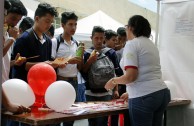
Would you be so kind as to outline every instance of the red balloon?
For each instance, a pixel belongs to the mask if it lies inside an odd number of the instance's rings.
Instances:
[[[29,84],[33,90],[35,94],[36,98],[36,103],[45,104],[44,97],[46,90],[50,84],[51,84],[56,81],[56,73],[52,66],[49,65],[45,63],[39,63],[31,67],[28,73],[27,79]]]

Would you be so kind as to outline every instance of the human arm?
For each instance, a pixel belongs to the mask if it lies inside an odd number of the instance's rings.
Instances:
[[[121,84],[128,84],[133,82],[137,79],[138,75],[138,70],[135,68],[130,68],[126,69],[126,70],[125,74],[119,77],[116,77],[111,79],[106,83],[105,88],[105,89],[109,90],[114,88],[116,85]]]
[[[125,101],[129,100],[128,99],[128,93],[126,92],[124,93],[119,97]]]
[[[21,105],[17,105],[10,102],[5,93],[3,89],[2,90],[2,103],[5,108],[9,111],[13,113],[19,113],[17,114],[24,112],[30,112],[31,110],[30,109],[25,107]]]
[[[16,40],[18,38],[19,32],[18,28],[14,27],[10,27],[8,31],[9,35],[9,37],[5,42],[4,40],[3,47],[3,56],[5,56],[5,55],[10,48]]]
[[[88,54],[90,53],[85,53],[84,56],[84,61],[83,65],[82,70],[84,73],[87,73],[90,68],[92,64],[93,63],[97,60],[98,54],[99,53],[94,53]]]
[[[20,66],[25,62],[26,62],[26,57],[24,57],[20,56],[20,52],[19,54],[18,52],[15,58],[15,60],[11,60],[10,64],[10,68],[11,67],[15,66],[13,65]]]
[[[14,42],[16,40],[12,37],[11,37],[9,38],[8,39],[8,40],[4,42],[3,47],[3,55],[4,57]]]

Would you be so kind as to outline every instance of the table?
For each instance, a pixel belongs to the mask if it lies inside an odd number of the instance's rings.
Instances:
[[[183,106],[187,105],[191,103],[191,100],[170,100],[172,101],[168,104],[168,108],[166,109],[173,107],[182,106]],[[163,126],[167,126],[167,122],[166,124],[167,120],[167,110],[164,112],[164,115]]]
[[[123,107],[121,108],[117,108],[105,110],[100,111],[96,111],[80,114],[82,115],[74,115],[59,113],[51,111],[42,111],[34,110],[30,113],[21,114],[17,115],[14,115],[10,113],[4,112],[2,114],[2,118],[5,119],[9,119],[15,121],[17,121],[35,126],[43,126],[49,124],[56,124],[61,122],[72,121],[76,120],[92,118],[96,117],[112,115],[128,112],[128,108],[127,107]],[[169,103],[168,107],[178,106],[182,106],[187,105],[192,101],[188,100],[173,100]],[[166,117],[167,119],[166,113],[165,116],[164,120],[166,123]]]

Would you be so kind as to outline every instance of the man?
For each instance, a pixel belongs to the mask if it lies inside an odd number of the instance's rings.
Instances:
[[[83,68],[82,70],[87,81],[86,84],[86,100],[89,101],[107,101],[112,99],[112,93],[111,89],[110,91],[99,90],[94,91],[91,86],[89,86],[88,80],[90,79],[89,72],[91,69],[92,64],[93,64],[97,61],[98,55],[98,53],[94,54],[92,53],[88,53],[87,50],[84,54],[84,63]],[[91,40],[92,38],[93,47],[90,48],[93,50],[95,50],[100,53],[99,54],[103,53],[103,49],[105,49],[103,45],[103,43],[105,39],[105,29],[99,26],[94,26],[92,33]],[[114,66],[113,65],[113,70],[115,70],[115,73],[118,74],[119,65],[117,59],[115,51],[113,49],[109,49],[109,50],[105,52],[105,54],[110,60]],[[89,126],[107,126],[108,120],[108,116],[104,117],[88,119],[89,121]],[[117,96],[113,96],[118,98],[118,93],[115,93]],[[115,91],[118,92],[118,91],[116,89]]]
[[[28,29],[32,27],[34,23],[34,20],[30,17],[25,17],[25,19],[24,17],[22,21],[19,25],[19,29],[20,35]]]
[[[14,21],[9,19],[14,17],[18,18],[22,16],[19,15],[26,15],[25,7],[19,2],[17,2],[14,4],[15,1],[8,2],[10,1],[6,0],[4,2],[4,12],[5,19],[4,24],[8,25],[8,26],[12,25],[12,27],[14,23],[11,21]],[[12,28],[10,30],[10,35],[14,36],[14,38],[10,38],[8,35],[8,38],[5,37],[7,33],[7,29],[5,29],[4,36],[4,41],[6,42],[3,42],[4,46],[3,52],[4,54],[2,55],[6,57],[2,59],[3,65],[3,71],[2,78],[3,78],[2,82],[3,82],[9,79],[8,77],[10,60],[8,56],[7,52],[12,44],[13,44],[15,38],[16,40],[17,36],[17,33],[19,32],[15,31],[15,32],[11,30]],[[29,109],[22,106],[17,105],[10,103],[10,102],[7,97],[4,91],[2,89],[2,101],[3,107],[4,107],[9,111],[15,113],[20,113],[24,111],[29,111]],[[16,11],[17,12],[12,12],[14,6]],[[11,4],[12,2],[13,6],[12,8]],[[20,4],[22,6],[19,6]],[[16,6],[17,4],[18,6]]]
[[[51,40],[54,36],[55,29],[53,25],[52,24],[50,28],[45,34],[50,37]]]
[[[78,45],[77,41],[72,38],[76,30],[77,26],[77,21],[78,17],[72,12],[65,12],[61,14],[61,22],[63,30],[63,33],[58,36],[57,38],[53,38],[52,41],[52,56],[54,59],[59,58],[65,58],[65,59],[69,58],[68,63],[67,65],[60,65],[58,69],[57,70],[57,80],[61,80],[68,81],[74,88],[76,92],[76,102],[77,100],[78,83],[77,80],[78,69],[80,69],[81,68],[82,60],[78,60],[76,57],[76,52]],[[66,126],[73,126],[73,122],[68,122],[63,124]]]
[[[118,37],[116,38],[119,40],[117,40],[115,48],[119,62],[120,62],[121,58],[122,58],[123,50],[124,47],[127,40],[126,32],[124,27],[119,27],[117,30]]]
[[[4,16],[4,31],[3,45],[3,49],[2,68],[2,83],[9,79],[10,66],[16,65],[20,65],[24,62],[23,61],[19,62],[17,62],[17,60],[10,62],[10,57],[11,51],[10,47],[11,47],[15,40],[18,36],[18,29],[15,27],[21,18],[23,16],[27,15],[27,11],[21,1],[13,0],[7,1],[9,0],[5,0],[4,3],[4,7],[5,11]],[[3,107],[4,107],[9,111],[15,113],[29,112],[30,110],[30,109],[23,106],[14,104],[10,102],[6,95],[6,94],[3,89],[2,92],[2,101]],[[8,120],[2,120],[1,125],[9,125],[10,121]],[[16,56],[16,60],[19,56],[19,55],[18,53]]]
[[[11,7],[7,10],[7,15],[6,13],[4,24],[5,30],[3,46],[4,46],[3,51],[3,56],[4,56],[2,60],[2,66],[3,64],[2,71],[2,82],[3,82],[9,79],[10,66],[14,65],[15,64],[14,60],[10,65],[11,51],[10,47],[11,47],[15,40],[18,36],[18,32],[19,32],[17,28],[15,27],[17,24],[21,19],[21,17],[27,15],[27,11],[25,7],[24,6],[21,1],[15,0],[10,0]],[[16,57],[12,58],[15,59],[15,58]]]
[[[52,60],[51,56],[52,44],[50,38],[45,35],[44,33],[49,29],[51,25],[54,20],[54,17],[57,16],[57,13],[54,7],[53,8],[50,4],[44,3],[42,3],[38,5],[38,7],[35,12],[34,24],[32,28],[27,31],[24,32],[18,40],[17,38],[17,40],[14,47],[12,58],[14,58],[15,57],[17,53],[19,53],[26,58],[34,56],[39,56],[35,58],[27,60],[28,61],[21,66],[14,66],[14,69],[13,74],[14,78],[18,78],[23,80],[27,82],[27,75],[28,71],[31,67],[39,62],[43,62],[48,60]]]
[[[111,48],[115,50],[115,45],[117,42],[117,33],[114,31],[110,29],[108,30],[106,30],[105,33],[105,46]]]

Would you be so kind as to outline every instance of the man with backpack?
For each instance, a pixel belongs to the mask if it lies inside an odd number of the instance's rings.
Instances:
[[[63,33],[58,36],[57,38],[53,38],[52,41],[52,55],[53,59],[59,58],[63,58],[67,59],[68,57],[68,63],[66,64],[61,64],[57,70],[57,80],[63,80],[69,82],[74,88],[76,92],[76,102],[77,100],[77,96],[78,86],[77,77],[78,71],[81,67],[82,61],[82,59],[80,60],[76,58],[76,51],[78,47],[78,42],[72,37],[74,34],[76,30],[77,24],[77,20],[78,18],[76,14],[72,12],[65,12],[61,14],[61,22],[63,30]],[[66,122],[62,124],[65,126],[73,126],[73,122]]]
[[[91,39],[92,39],[93,47],[85,51],[84,56],[84,64],[82,70],[83,76],[86,80],[86,100],[89,101],[107,101],[112,99],[112,95],[114,90],[110,90],[108,91],[103,87],[111,76],[116,76],[115,73],[117,74],[118,73],[119,65],[116,55],[115,51],[113,49],[102,46],[105,39],[105,29],[100,26],[94,26],[93,29]],[[108,124],[108,118],[107,116],[105,117],[94,118],[88,119],[89,122],[89,126],[107,126]]]

